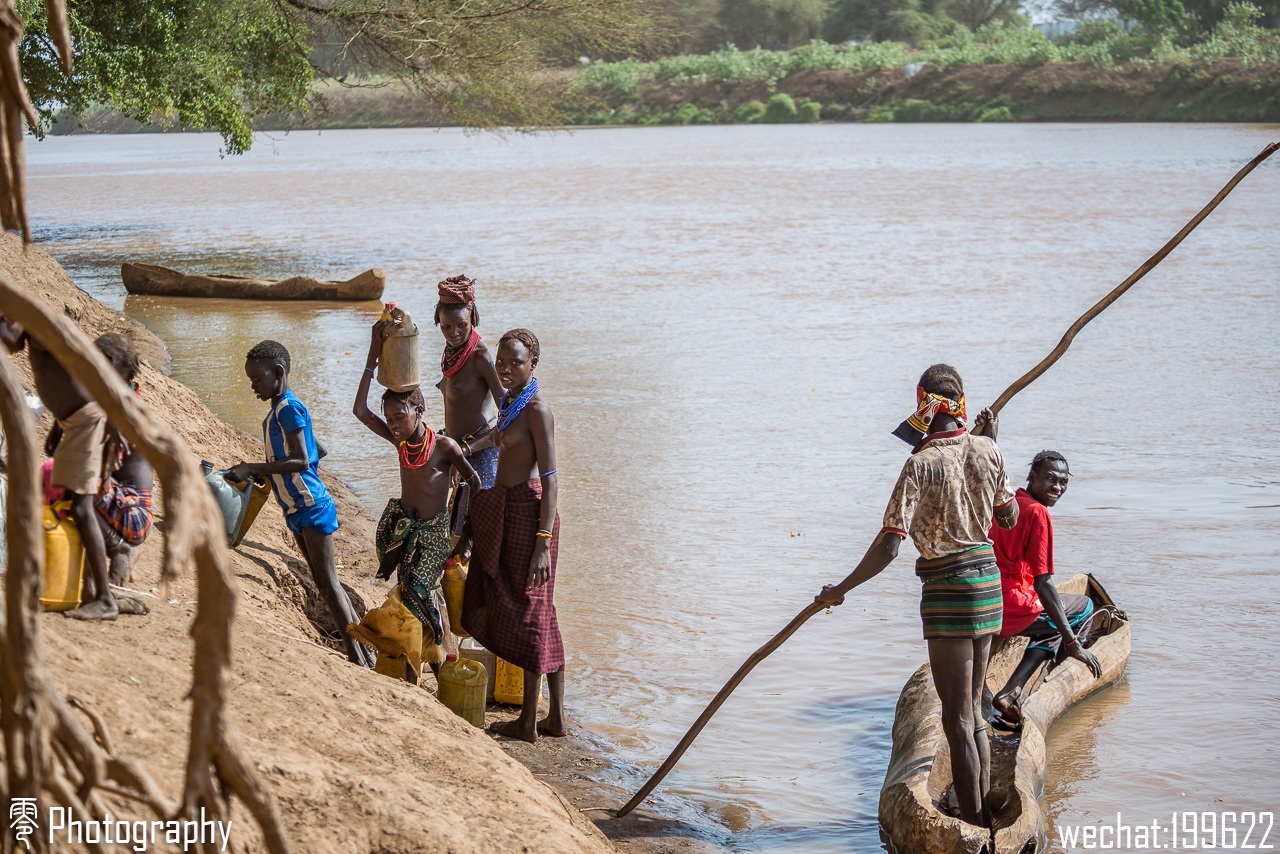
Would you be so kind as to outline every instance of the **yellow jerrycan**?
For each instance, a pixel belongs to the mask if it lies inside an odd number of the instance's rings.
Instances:
[[[495,654],[483,647],[474,638],[468,637],[461,641],[459,648],[461,657],[479,662],[484,666],[488,675],[486,691],[486,702],[495,702],[495,688],[497,665],[497,659]]]
[[[497,702],[514,705],[522,705],[524,698],[524,670],[498,656],[494,691],[494,698]],[[540,678],[538,692],[538,701],[542,700],[542,682]]]
[[[482,663],[467,659],[459,659],[451,653],[439,670],[438,678],[438,699],[447,707],[475,727],[483,728],[485,723],[485,698],[488,676]]]
[[[43,519],[45,559],[42,591],[39,598],[44,611],[61,611],[73,609],[80,604],[85,562],[85,552],[80,535],[73,521],[69,516],[71,503],[66,500],[43,508]]]
[[[469,638],[469,634],[462,627],[462,617],[463,599],[468,568],[468,560],[461,558],[451,558],[447,561],[441,581],[451,631],[460,638]]]
[[[382,331],[383,338],[377,371],[377,381],[389,390],[396,392],[408,392],[420,385],[418,358],[418,329],[408,313],[396,307],[394,303],[387,303],[381,319],[389,323]]]

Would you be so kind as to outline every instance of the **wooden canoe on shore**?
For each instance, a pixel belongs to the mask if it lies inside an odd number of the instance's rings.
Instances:
[[[124,263],[122,267],[122,280],[129,294],[146,295],[261,300],[316,300],[361,301],[380,300],[385,286],[385,274],[379,269],[368,270],[347,281],[320,281],[303,276],[274,281],[231,276],[187,274],[157,265]]]
[[[1045,734],[1056,719],[1087,697],[1119,681],[1128,661],[1131,640],[1128,620],[1092,575],[1079,574],[1057,586],[1061,592],[1090,595],[1098,611],[1087,647],[1102,665],[1102,676],[1096,680],[1080,662],[1068,658],[1026,697],[1022,704],[1024,722],[1019,736],[993,732],[991,797],[997,832],[997,854],[1033,854],[1044,849],[1047,825],[1039,804],[1046,768]],[[940,705],[927,662],[911,677],[901,693],[895,715],[891,756],[879,803],[880,834],[888,850],[897,854],[979,854],[988,840],[986,831],[940,812],[938,802],[952,782],[949,754],[940,718]],[[992,691],[999,691],[1018,662],[1026,645],[1026,638],[997,639],[987,673],[987,707]],[[1042,676],[1038,672],[1027,684],[1033,687]]]

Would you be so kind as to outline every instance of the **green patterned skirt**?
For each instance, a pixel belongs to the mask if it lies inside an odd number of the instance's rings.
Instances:
[[[398,499],[390,499],[378,523],[376,542],[381,577],[388,577],[392,567],[396,567],[402,599],[405,605],[424,626],[431,631],[437,644],[443,643],[443,623],[435,601],[446,562],[452,550],[448,508],[429,521],[409,516]]]

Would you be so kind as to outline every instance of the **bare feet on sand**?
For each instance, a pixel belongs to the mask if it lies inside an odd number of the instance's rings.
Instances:
[[[65,612],[66,616],[74,619],[86,621],[111,621],[117,618],[119,612],[114,598],[109,598],[105,600],[100,599],[89,602],[75,609]]]
[[[537,729],[533,726],[524,724],[519,717],[509,721],[493,723],[489,728],[490,732],[500,735],[525,741],[531,743],[537,743]]]
[[[558,718],[554,720],[549,715],[537,723],[537,733],[552,737],[563,737],[567,736],[568,732],[567,728],[564,724],[563,720]]]

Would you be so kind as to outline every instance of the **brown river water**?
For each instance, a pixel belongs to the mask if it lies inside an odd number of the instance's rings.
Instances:
[[[530,327],[542,340],[541,384],[556,416],[563,530],[557,597],[568,651],[568,711],[617,753],[614,780],[638,786],[739,664],[804,606],[823,583],[843,577],[874,536],[907,447],[888,433],[913,408],[915,379],[934,360],[959,367],[973,411],[1044,357],[1075,318],[1162,244],[1280,129],[1253,125],[846,125],[653,128],[502,137],[424,130],[367,130],[263,136],[246,157],[219,159],[215,136],[167,135],[52,138],[30,145],[31,201],[37,238],[88,292],[140,320],[169,342],[175,376],[198,391],[216,413],[256,435],[264,413],[242,373],[244,351],[263,337],[280,338],[294,354],[293,386],[311,408],[331,466],[375,513],[398,487],[395,455],[349,414],[377,306],[124,298],[118,264],[131,259],[214,273],[345,278],[369,266],[386,270],[389,298],[410,309],[422,328],[424,374],[433,369],[442,342],[430,322],[437,280],[460,271],[477,278],[482,332],[491,343],[508,327]],[[1280,376],[1280,161],[1260,167],[1173,255],[1080,335],[1065,359],[1003,410],[1001,441],[1015,485],[1042,447],[1063,451],[1076,478],[1056,510],[1058,572],[1094,571],[1133,618],[1134,649],[1125,681],[1074,711],[1053,729],[1045,804],[1051,826],[1164,822],[1188,812],[1276,810],[1280,745],[1280,422],[1275,415]],[[910,546],[898,561],[831,615],[819,614],[741,686],[662,787],[657,802],[738,851],[860,852],[878,849],[877,806],[898,690],[924,658]]]

